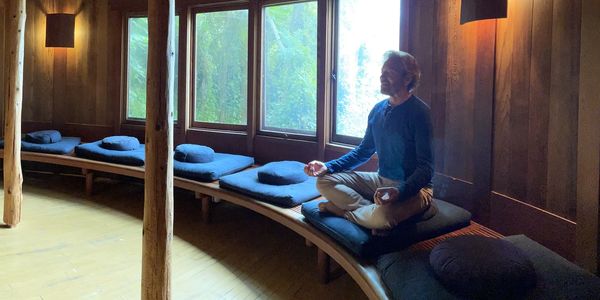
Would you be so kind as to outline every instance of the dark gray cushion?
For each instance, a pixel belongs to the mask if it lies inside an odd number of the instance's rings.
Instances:
[[[307,180],[308,176],[303,171],[305,164],[295,161],[279,161],[265,164],[258,172],[258,179],[261,183],[273,185],[285,185],[301,183]]]
[[[59,142],[62,138],[62,137],[59,131],[55,130],[41,130],[43,131],[38,131],[27,133],[24,138],[25,141],[30,143],[39,144],[47,144]]]
[[[136,150],[141,146],[137,138],[129,136],[111,136],[103,139],[101,144],[102,148],[109,149],[107,150],[126,151]]]
[[[502,238],[519,248],[531,261],[536,273],[536,283],[534,288],[529,290],[522,298],[527,299],[600,299],[600,278],[582,269],[541,245],[523,235]],[[379,257],[376,265],[383,281],[390,292],[391,299],[463,299],[465,298],[445,288],[443,284],[435,278],[434,274],[429,262],[429,251],[420,251],[405,250],[391,253]]]
[[[438,211],[434,216],[426,220],[409,220],[400,224],[391,230],[390,234],[386,236],[373,236],[370,230],[353,223],[346,219],[326,213],[321,213],[318,208],[318,204],[321,200],[310,201],[302,205],[302,213],[311,224],[328,234],[338,242],[360,257],[372,257],[399,250],[416,242],[428,239],[465,227],[470,224],[471,213],[459,207],[444,201],[433,199]]]
[[[434,247],[429,256],[430,264],[436,276],[448,289],[468,298],[503,299],[509,299],[523,296],[527,290],[535,286],[536,277],[533,265],[520,249],[509,242],[499,239],[473,235],[467,235],[447,239]]]
[[[174,155],[174,159],[181,162],[192,163],[207,163],[213,161],[215,152],[212,148],[206,146],[193,144],[180,144],[175,148]]]

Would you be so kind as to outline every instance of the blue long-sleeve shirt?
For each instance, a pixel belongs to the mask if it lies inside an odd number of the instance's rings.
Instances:
[[[400,181],[397,187],[400,193],[399,200],[402,201],[417,194],[422,187],[432,187],[432,179],[434,171],[433,164],[432,126],[429,106],[417,97],[413,95],[403,103],[389,109],[387,113],[388,99],[382,101],[376,104],[369,114],[367,130],[361,143],[354,149],[338,159],[327,162],[326,165],[330,173],[352,170],[368,161],[374,153],[378,154],[379,175],[389,179]]]

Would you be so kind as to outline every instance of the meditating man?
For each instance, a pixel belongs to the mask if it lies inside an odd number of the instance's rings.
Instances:
[[[384,234],[400,222],[432,208],[432,178],[433,174],[432,129],[429,106],[413,94],[420,80],[420,71],[414,56],[400,51],[387,51],[380,78],[380,92],[390,97],[374,105],[368,117],[368,126],[362,142],[350,152],[340,158],[324,163],[320,161],[312,161],[305,165],[304,171],[310,176],[318,176],[317,187],[320,192],[328,201],[319,204],[319,209],[323,212],[328,212],[347,219],[372,230],[374,234]],[[379,172],[357,172],[352,170],[369,160],[375,152],[378,156]]]

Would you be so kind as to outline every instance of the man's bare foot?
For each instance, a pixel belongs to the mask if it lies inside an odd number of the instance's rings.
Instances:
[[[343,217],[345,213],[345,211],[340,208],[339,208],[329,201],[319,202],[318,207],[320,212],[327,212],[335,215],[339,217]]]

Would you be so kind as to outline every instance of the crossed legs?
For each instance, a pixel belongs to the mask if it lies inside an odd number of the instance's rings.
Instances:
[[[319,209],[347,219],[364,227],[375,230],[388,230],[414,215],[424,211],[429,207],[432,197],[432,188],[424,188],[416,195],[407,200],[386,205],[377,205],[373,203],[373,196],[378,187],[395,187],[399,182],[379,176],[376,172],[342,172],[338,173],[328,174],[318,178],[317,187],[320,192],[328,201],[320,204]]]

